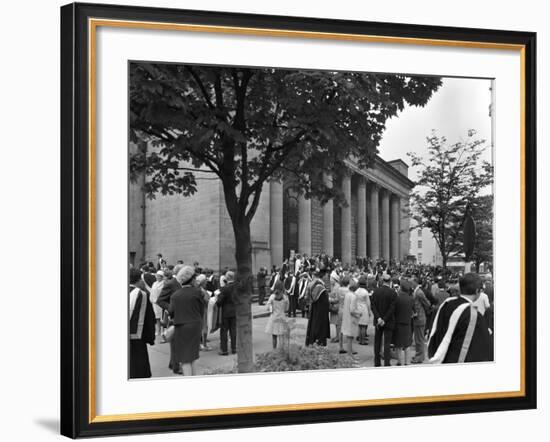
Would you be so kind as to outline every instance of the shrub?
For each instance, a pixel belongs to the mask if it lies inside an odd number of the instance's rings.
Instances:
[[[305,347],[295,344],[288,345],[268,352],[257,354],[255,359],[254,372],[273,372],[296,371],[344,368],[354,368],[358,367],[357,361],[351,356],[333,351],[329,351],[327,347],[318,346],[316,345]],[[205,370],[204,375],[218,375],[239,373],[236,364],[230,367],[225,367],[213,368]]]
[[[315,345],[307,347],[300,346],[296,344],[291,344],[286,348],[281,348],[268,352],[256,355],[255,372],[270,372],[293,371],[344,368],[351,368],[358,367],[357,361],[351,356],[346,354],[341,355],[336,352],[331,352],[325,347]]]
[[[237,366],[236,364],[230,367],[225,367],[209,368],[204,371],[203,375],[214,375],[231,374],[238,373]]]

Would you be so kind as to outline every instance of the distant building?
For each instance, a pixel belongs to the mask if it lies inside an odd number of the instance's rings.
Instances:
[[[410,235],[410,254],[416,257],[416,262],[422,264],[438,266],[443,263],[440,251],[431,231],[427,228],[412,228]],[[414,225],[414,221],[410,222]]]
[[[376,156],[374,166],[364,171],[352,162],[348,162],[349,174],[335,185],[340,186],[350,204],[346,207],[336,207],[331,201],[322,206],[319,201],[306,199],[292,190],[288,182],[268,182],[264,184],[259,206],[251,224],[252,256],[254,273],[261,266],[280,265],[292,252],[313,255],[323,252],[341,259],[345,263],[353,263],[358,256],[401,260],[409,254],[409,222],[408,207],[409,195],[414,183],[408,179],[408,165],[401,160],[387,162]],[[153,200],[146,198],[142,190],[143,177],[129,187],[129,260],[136,264],[145,260],[153,261],[157,253],[162,253],[168,263],[175,263],[179,258],[187,263],[198,261],[202,267],[217,269],[235,266],[235,251],[233,229],[225,205],[222,184],[213,174],[200,172],[196,174],[198,191],[188,198],[181,195],[158,196]],[[136,151],[136,145],[130,144],[130,150]]]

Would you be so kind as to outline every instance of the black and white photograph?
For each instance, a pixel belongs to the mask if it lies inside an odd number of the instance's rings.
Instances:
[[[11,442],[109,438],[114,441],[271,442],[405,439],[410,442],[514,441],[546,431],[550,415],[550,384],[543,375],[550,359],[544,336],[550,335],[550,321],[543,319],[550,306],[544,262],[550,262],[549,207],[544,189],[550,189],[550,130],[546,130],[550,39],[546,3],[527,0],[515,7],[495,0],[440,3],[434,0],[378,2],[320,2],[231,0],[94,0],[82,3],[57,0],[6,2],[2,32],[3,66],[2,248],[5,306],[1,382],[3,421],[0,439]]]
[[[132,60],[128,62],[129,139],[128,156],[129,379],[298,371],[393,367],[407,375],[408,366],[494,362],[495,310],[493,251],[495,84],[494,79],[409,74],[187,64]]]

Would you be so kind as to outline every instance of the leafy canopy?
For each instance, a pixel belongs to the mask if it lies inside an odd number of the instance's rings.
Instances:
[[[256,209],[263,184],[267,179],[279,179],[283,176],[291,177],[296,188],[308,197],[317,197],[323,202],[332,198],[344,205],[343,196],[337,188],[324,183],[319,171],[330,172],[336,179],[344,173],[346,160],[353,158],[362,167],[368,167],[373,162],[387,119],[394,116],[407,105],[424,106],[441,84],[440,78],[368,73],[206,66],[138,62],[130,64],[130,103],[131,137],[133,141],[150,141],[155,148],[151,151],[139,150],[131,157],[131,173],[133,177],[142,172],[148,176],[145,189],[151,198],[157,193],[190,195],[196,191],[196,170],[208,171],[222,180],[228,212],[233,220],[250,221]]]
[[[471,202],[472,216],[476,223],[476,238],[473,259],[478,265],[482,262],[493,263],[493,209],[494,199],[493,195],[483,195],[476,198]]]
[[[413,152],[408,153],[413,165],[420,168],[419,178],[411,195],[411,203],[413,215],[418,227],[426,227],[431,231],[441,252],[445,264],[449,255],[460,252],[462,245],[462,227],[467,206],[475,208],[474,216],[479,213],[478,208],[482,191],[493,182],[493,169],[490,163],[481,159],[486,147],[485,140],[475,138],[475,130],[470,130],[465,140],[450,145],[444,136],[439,137],[434,130],[427,140],[428,154],[425,159]]]

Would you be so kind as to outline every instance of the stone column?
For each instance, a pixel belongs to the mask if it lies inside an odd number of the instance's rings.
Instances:
[[[357,222],[357,255],[361,257],[366,257],[367,232],[366,205],[366,184],[364,178],[360,177],[358,185],[358,191],[357,195],[358,199],[357,214],[358,219]]]
[[[352,229],[351,222],[352,224],[351,215],[351,176],[347,173],[342,180],[342,189],[347,205],[342,207],[341,228],[341,241],[342,263],[346,263],[351,264],[352,260]]]
[[[410,254],[410,234],[409,227],[410,229],[409,206],[409,201],[408,197],[400,199],[400,215],[401,237],[401,241],[400,256],[403,257]]]
[[[390,197],[388,190],[384,190],[382,194],[381,204],[382,218],[381,216],[382,230],[382,257],[387,260],[390,258],[390,201],[389,203]]]
[[[391,218],[391,229],[390,233],[391,237],[391,258],[399,261],[399,211],[398,207],[399,203],[399,198],[395,195],[393,195],[390,200]]]
[[[283,183],[276,181],[270,181],[270,239],[271,261],[272,265],[280,266],[283,261]]]
[[[323,207],[323,252],[330,256],[334,256],[334,234],[333,201],[329,200]],[[324,182],[327,187],[332,187],[332,179],[328,174],[324,174],[323,178]]]
[[[402,220],[401,203],[401,199],[400,197],[396,197],[397,201],[397,215],[398,213],[397,220],[397,226],[398,230],[397,239],[398,239],[397,244],[398,242],[397,249],[397,257],[398,261],[403,259],[402,240]]]
[[[298,253],[311,255],[311,200],[305,198],[303,194],[301,194],[298,199]]]
[[[372,259],[378,259],[380,255],[379,230],[379,187],[373,183],[370,187],[370,210],[369,217],[370,221],[369,226],[370,226],[369,233],[369,254]]]

